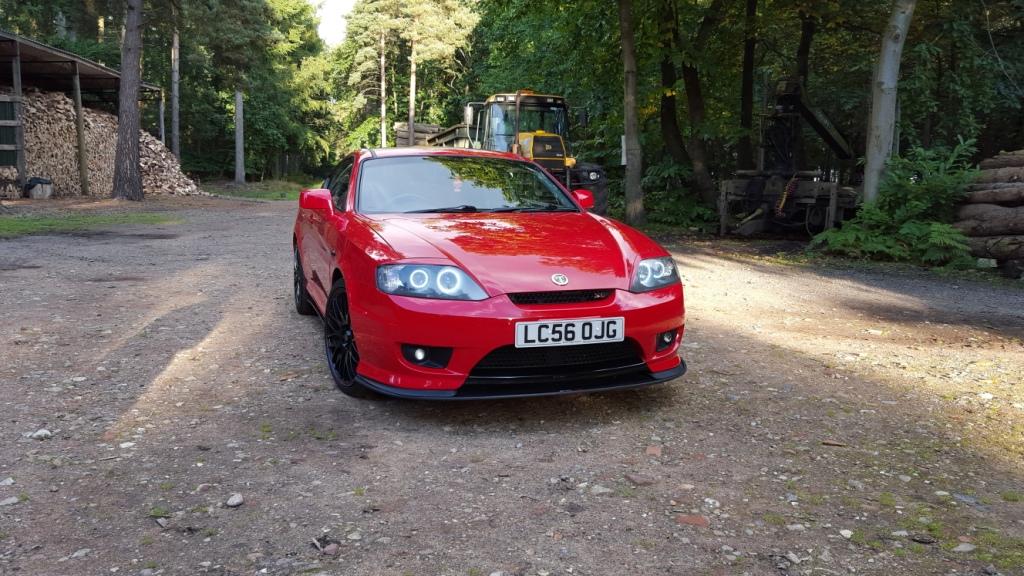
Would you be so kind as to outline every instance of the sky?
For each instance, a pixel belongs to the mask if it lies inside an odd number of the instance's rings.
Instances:
[[[318,29],[320,37],[330,46],[335,46],[343,41],[345,32],[345,23],[344,16],[350,11],[355,0],[307,0],[312,4],[319,7],[319,13],[321,21]]]

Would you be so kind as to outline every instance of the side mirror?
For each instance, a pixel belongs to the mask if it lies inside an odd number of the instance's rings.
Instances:
[[[310,189],[304,190],[300,193],[299,204],[300,208],[314,211],[330,213],[332,209],[332,197],[329,189]]]
[[[593,194],[591,191],[583,189],[577,189],[572,192],[574,197],[583,210],[591,210],[594,206],[594,199]]]
[[[474,126],[475,122],[475,116],[476,116],[474,107],[472,105],[468,105],[464,107],[464,114],[463,123],[468,127]]]

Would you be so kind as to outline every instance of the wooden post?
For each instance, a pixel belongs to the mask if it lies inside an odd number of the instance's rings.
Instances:
[[[159,110],[159,130],[160,140],[162,144],[166,145],[165,118],[165,102],[163,89],[160,90]]]
[[[74,64],[73,87],[73,97],[75,113],[78,159],[81,195],[86,196],[90,195],[90,191],[88,179],[88,158],[86,144],[84,114],[82,103],[78,62],[76,60]]]
[[[16,155],[17,181],[19,196],[23,192],[23,188],[27,181],[24,134],[24,111],[21,76],[20,44],[15,41],[15,56],[12,62],[13,94],[16,99],[14,103],[15,117],[19,122],[15,127],[15,144],[17,148]]]
[[[727,231],[728,213],[728,194],[724,181],[721,185],[718,201],[719,223],[719,235],[724,237]]]
[[[827,211],[827,215],[826,230],[834,228],[838,219],[838,183],[832,183],[830,188],[829,203]]]
[[[244,139],[243,95],[241,89],[236,89],[235,94],[235,112],[234,116],[235,124],[235,163],[234,182],[237,184],[244,184],[245,180]]]

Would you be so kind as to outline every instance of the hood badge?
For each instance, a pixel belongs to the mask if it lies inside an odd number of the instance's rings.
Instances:
[[[551,281],[555,284],[559,286],[563,286],[568,285],[569,281],[568,277],[564,274],[559,273],[551,275]]]

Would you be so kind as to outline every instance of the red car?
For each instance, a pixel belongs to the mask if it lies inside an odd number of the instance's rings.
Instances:
[[[627,225],[586,212],[594,203],[589,191],[568,192],[540,166],[509,154],[460,149],[402,149],[361,150],[346,158],[322,188],[302,191],[294,231],[294,303],[299,314],[318,314],[323,318],[326,358],[335,383],[345,393],[359,397],[373,394],[422,399],[461,399],[543,395],[641,387],[678,378],[687,369],[677,352],[684,330],[683,288],[673,260],[661,246]]]

